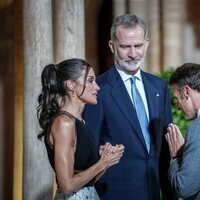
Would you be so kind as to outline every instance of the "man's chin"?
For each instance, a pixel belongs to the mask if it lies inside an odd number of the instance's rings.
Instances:
[[[134,71],[135,71],[139,69],[140,67],[140,65],[128,65],[130,66],[126,66],[123,68],[127,71],[131,71],[129,72]]]
[[[116,66],[123,71],[127,72],[131,72],[135,71],[139,69],[141,65],[141,62],[136,62],[131,61],[127,62],[122,62],[116,63]]]

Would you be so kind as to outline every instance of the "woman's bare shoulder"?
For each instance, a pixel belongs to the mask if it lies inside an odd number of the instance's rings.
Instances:
[[[74,133],[75,127],[75,119],[67,115],[58,115],[60,116],[56,117],[52,125],[51,129],[51,133],[54,137],[55,136],[61,135],[66,136],[71,133],[71,134]]]

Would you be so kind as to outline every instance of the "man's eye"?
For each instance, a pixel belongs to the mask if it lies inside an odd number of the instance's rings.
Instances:
[[[141,45],[137,45],[134,47],[139,48],[143,47],[143,44],[139,44]]]
[[[124,49],[128,48],[128,46],[121,46],[122,49]]]

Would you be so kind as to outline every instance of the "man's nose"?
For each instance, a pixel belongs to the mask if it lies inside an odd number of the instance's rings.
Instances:
[[[136,51],[134,47],[133,47],[129,49],[129,53],[128,56],[132,58],[136,57]]]

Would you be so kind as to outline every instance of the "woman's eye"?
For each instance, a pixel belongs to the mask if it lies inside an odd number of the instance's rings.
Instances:
[[[91,83],[93,82],[93,79],[91,79],[87,80]]]

